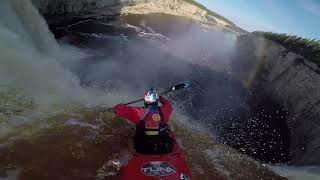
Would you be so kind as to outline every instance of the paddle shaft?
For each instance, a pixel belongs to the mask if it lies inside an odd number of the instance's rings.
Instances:
[[[189,83],[187,82],[183,82],[185,83],[181,83],[172,87],[168,90],[164,91],[165,92],[160,93],[160,95],[164,95],[172,91],[173,91],[185,88],[189,86]],[[139,102],[144,100],[144,98],[143,98],[136,100],[125,104],[123,105],[128,105]]]
[[[136,100],[125,104],[123,105],[128,105],[136,103],[144,100],[144,98],[143,98]],[[170,91],[164,91],[164,92],[160,94],[163,95],[164,95],[168,93],[168,92],[172,92]]]

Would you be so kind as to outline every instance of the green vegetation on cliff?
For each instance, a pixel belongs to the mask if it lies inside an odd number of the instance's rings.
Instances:
[[[212,16],[222,20],[226,22],[231,25],[236,27],[236,26],[233,22],[218,14],[210,10],[206,7],[203,5],[199,3],[194,0],[183,0],[190,4],[194,5],[200,8],[201,9],[206,10],[208,12],[207,17],[210,22],[213,18],[210,18],[210,16]]]
[[[304,57],[305,58],[316,63],[316,64],[320,65],[320,40],[314,39],[303,38],[296,35],[287,34],[283,33],[263,32],[254,32],[254,34],[260,34],[264,36],[265,38],[276,42],[280,44],[289,50]]]

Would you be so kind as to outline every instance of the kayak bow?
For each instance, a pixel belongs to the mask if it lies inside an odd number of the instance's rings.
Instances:
[[[154,180],[158,179],[165,180],[191,180],[191,172],[186,161],[183,153],[181,149],[176,140],[176,139],[171,130],[170,131],[174,141],[174,146],[172,152],[167,154],[155,155],[148,155],[136,153],[132,154],[135,155],[126,163],[122,166],[120,172],[121,176],[121,180]]]

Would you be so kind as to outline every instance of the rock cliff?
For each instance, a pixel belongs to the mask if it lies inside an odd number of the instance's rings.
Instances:
[[[287,118],[287,124],[290,130],[290,141],[291,163],[298,165],[320,165],[320,68],[316,64],[305,59],[303,57],[288,51],[283,47],[278,44],[255,35],[243,35],[238,38],[237,47],[238,51],[237,56],[237,61],[234,62],[233,67],[235,76],[243,81],[247,87],[257,92],[264,93],[275,101],[280,104],[288,110],[289,114]]]
[[[39,9],[41,13],[51,15],[64,14],[68,14],[81,15],[86,14],[87,17],[93,16],[110,15],[114,15],[130,13],[136,14],[159,13],[163,13],[175,15],[186,16],[195,19],[207,22],[214,22],[221,26],[230,26],[230,24],[216,17],[207,16],[208,12],[206,10],[182,0],[32,0],[35,5]]]

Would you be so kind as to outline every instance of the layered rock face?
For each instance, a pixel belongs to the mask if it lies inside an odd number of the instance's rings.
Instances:
[[[188,16],[195,16],[199,18],[205,18],[207,11],[186,2],[182,0],[33,0],[33,3],[43,12],[49,14],[70,14],[93,13],[104,13],[112,15],[112,14],[129,12],[130,11],[134,11],[138,13],[159,12],[173,13]],[[111,10],[113,9],[118,11],[116,12]]]
[[[244,82],[246,86],[257,92],[262,92],[284,107],[290,112],[287,118],[287,123],[290,130],[290,141],[291,163],[298,165],[320,165],[320,68],[314,63],[309,61],[298,55],[288,51],[283,47],[275,43],[255,35],[245,35],[238,38],[238,46],[237,61],[233,63],[234,74]]]
[[[177,15],[185,16],[200,20],[207,21],[206,17],[207,13],[207,11],[186,2],[182,0],[152,0],[144,3],[140,3],[133,6],[124,6],[122,10],[123,13],[148,14],[146,13],[163,13]]]
[[[159,13],[163,13],[175,15],[186,16],[195,19],[203,21],[208,22],[207,17],[207,11],[196,6],[188,3],[183,0],[32,0],[35,6],[39,9],[41,13],[46,14],[52,15],[63,14],[86,15],[87,17],[101,15],[113,15],[131,13],[136,14]],[[229,24],[217,18],[214,18],[217,24],[224,26]]]

